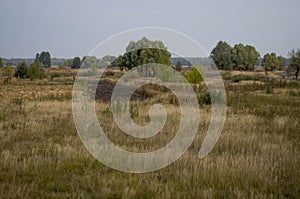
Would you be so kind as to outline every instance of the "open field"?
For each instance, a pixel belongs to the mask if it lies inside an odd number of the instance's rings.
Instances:
[[[177,161],[165,168],[155,172],[140,174],[132,174],[120,172],[110,168],[99,162],[90,155],[83,145],[76,132],[71,110],[72,86],[73,82],[72,75],[63,76],[63,72],[56,71],[56,75],[53,81],[47,80],[30,81],[26,80],[15,80],[10,84],[0,86],[0,198],[162,198],[300,198],[300,82],[284,77],[280,74],[271,73],[267,79],[263,73],[223,73],[227,95],[227,117],[222,134],[217,144],[208,156],[204,159],[199,159],[197,155],[209,124],[210,112],[210,105],[205,103],[200,106],[201,112],[201,119],[197,136],[189,150]],[[148,139],[135,139],[122,133],[113,121],[109,103],[99,101],[95,104],[100,123],[107,135],[113,142],[129,151],[150,151],[160,148],[170,141],[177,129],[180,116],[179,107],[174,103],[170,103],[170,94],[147,89],[144,93],[151,92],[152,96],[144,101],[135,101],[132,105],[134,110],[133,119],[140,124],[145,124],[148,120],[148,113],[149,107],[146,102],[160,102],[167,108],[169,116],[165,126],[160,134]],[[198,96],[204,96],[206,88],[202,85]],[[113,80],[113,76],[108,79]]]

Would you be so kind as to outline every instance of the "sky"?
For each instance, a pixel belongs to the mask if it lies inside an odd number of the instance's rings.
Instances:
[[[255,46],[262,56],[270,51],[286,57],[291,48],[300,48],[300,28],[299,24],[300,14],[300,0],[187,0],[183,1],[157,0],[87,0],[83,1],[73,0],[0,0],[0,56],[6,58],[33,58],[37,52],[49,51],[52,57],[65,58],[81,57],[88,54],[95,46],[109,37],[125,30],[143,27],[159,27],[171,29],[184,33],[196,40],[209,52],[213,49],[220,40],[226,41],[231,45],[241,43]]]

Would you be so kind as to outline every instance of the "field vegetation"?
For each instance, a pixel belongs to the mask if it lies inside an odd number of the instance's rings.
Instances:
[[[158,171],[144,174],[133,174],[125,173],[109,168],[92,157],[85,148],[77,134],[72,115],[71,105],[74,69],[54,69],[46,72],[48,78],[34,80],[13,78],[10,84],[0,84],[0,197],[9,198],[300,198],[300,126],[300,82],[285,76],[285,72],[269,72],[267,77],[264,72],[253,72],[225,71],[221,72],[225,83],[227,98],[227,117],[221,137],[215,147],[205,159],[199,159],[197,155],[210,121],[210,100],[203,82],[197,92],[199,98],[201,118],[197,136],[192,145],[180,159],[167,167]],[[169,142],[177,131],[180,111],[173,94],[164,88],[151,85],[139,89],[136,94],[145,97],[131,101],[131,117],[139,124],[149,123],[148,112],[151,104],[160,103],[165,106],[168,112],[167,123],[159,134],[149,139],[137,139],[124,134],[113,121],[109,101],[104,100],[107,93],[99,91],[95,105],[100,124],[113,142],[126,150],[143,152],[156,150]],[[116,79],[123,74],[117,70],[106,71],[103,85],[114,85]]]

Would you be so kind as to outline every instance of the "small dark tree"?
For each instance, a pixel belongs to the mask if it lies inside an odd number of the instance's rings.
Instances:
[[[16,68],[16,70],[14,76],[18,78],[26,78],[27,76],[28,64],[27,66],[26,62],[22,62],[21,64],[20,62]]]
[[[182,65],[180,61],[178,61],[175,66],[175,70],[180,71],[182,70]]]
[[[298,51],[296,53],[294,49],[289,53],[290,61],[289,67],[293,69],[294,71],[295,69],[295,76],[296,80],[298,79],[300,67],[300,49],[296,50]]]
[[[0,68],[3,68],[5,64],[4,63],[3,59],[0,57]]]
[[[75,57],[73,60],[71,68],[80,68],[81,64],[81,59],[79,57]]]

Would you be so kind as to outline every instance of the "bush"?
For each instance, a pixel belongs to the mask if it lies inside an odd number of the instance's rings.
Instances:
[[[29,76],[31,80],[37,79],[41,79],[45,77],[45,74],[43,65],[38,62],[36,62],[31,65],[30,66],[28,70],[28,76]]]
[[[28,75],[28,67],[26,63],[24,62],[23,62],[19,64],[18,65],[15,72],[14,76],[18,78],[26,78]]]
[[[251,81],[259,81],[260,79],[259,77],[255,76],[250,76],[240,75],[236,75],[232,77],[232,82],[237,83],[241,81],[248,81],[246,80]]]
[[[108,76],[106,77],[110,76],[114,76],[114,72],[112,71],[107,71],[106,73],[105,71],[105,76]]]
[[[209,93],[208,92],[204,94],[201,94],[198,98],[198,103],[201,105],[207,105],[211,104],[211,98]]]
[[[11,65],[7,65],[9,66],[6,66],[5,71],[5,75],[9,77],[11,77],[11,75],[12,75],[14,70]]]
[[[185,76],[186,80],[190,83],[199,84],[204,80],[203,76],[204,72],[204,68],[200,65],[195,65],[194,67],[193,65],[192,71],[186,73]]]

